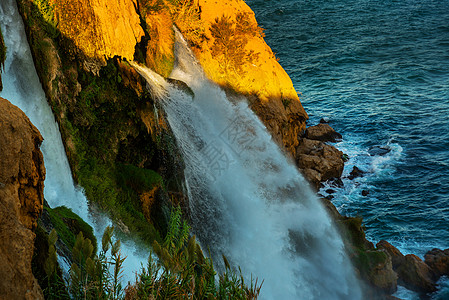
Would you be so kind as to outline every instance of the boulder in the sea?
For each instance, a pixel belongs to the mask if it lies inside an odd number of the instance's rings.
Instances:
[[[329,118],[325,117],[324,117],[320,119],[320,124],[326,124],[330,122]]]
[[[412,254],[405,255],[404,261],[397,269],[396,271],[400,280],[405,287],[411,290],[421,293],[427,293],[434,292],[437,290],[435,282],[436,276],[432,269],[418,257]]]
[[[369,195],[369,191],[367,190],[362,190],[361,194],[363,194],[361,195],[365,197]]]
[[[342,139],[342,135],[335,131],[332,127],[327,124],[317,124],[319,125],[312,126],[307,128],[305,132],[305,137],[312,140],[318,140],[324,142],[334,142],[338,141]]]
[[[448,276],[449,274],[449,249],[442,250],[440,249],[435,248],[425,254],[424,259],[425,257],[425,262],[433,271],[437,277],[443,276],[444,275]]]
[[[348,177],[348,179],[352,180],[356,178],[364,176],[365,172],[359,169],[358,167],[354,166]]]
[[[42,291],[32,272],[31,263],[33,255],[35,234],[33,232],[37,225],[37,220],[43,208],[43,193],[45,173],[42,154],[39,149],[43,139],[38,130],[31,123],[24,113],[18,108],[5,99],[0,98],[0,241],[0,294],[2,299],[43,299]]]
[[[389,153],[391,150],[392,149],[387,146],[373,146],[368,149],[368,151],[369,155],[374,156],[383,156]]]
[[[300,144],[297,148],[296,162],[306,178],[311,184],[317,188],[319,187],[320,182],[326,181],[332,178],[336,178],[340,177],[343,171],[344,165],[342,158],[342,152],[338,150],[334,147],[317,140],[311,140],[303,137]]]

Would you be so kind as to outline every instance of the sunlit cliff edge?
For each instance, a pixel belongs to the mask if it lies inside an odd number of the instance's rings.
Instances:
[[[302,106],[290,78],[278,62],[274,54],[263,38],[263,31],[258,25],[253,12],[245,2],[241,0],[218,2],[208,0],[188,1],[121,0],[117,1],[93,0],[53,0],[55,23],[63,37],[72,40],[77,52],[84,55],[84,66],[91,71],[97,72],[107,59],[117,56],[128,61],[138,59],[139,54],[144,56],[146,64],[165,76],[169,75],[173,62],[173,25],[177,26],[186,37],[209,78],[220,85],[239,93],[249,96],[251,107],[260,117],[279,144],[283,145],[294,157],[299,143],[298,134],[305,129],[305,122],[307,115]],[[135,52],[136,46],[147,53]]]

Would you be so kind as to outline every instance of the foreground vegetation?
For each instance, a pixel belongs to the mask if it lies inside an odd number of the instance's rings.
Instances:
[[[107,227],[103,236],[99,253],[95,251],[96,245],[80,231],[77,236],[72,250],[73,262],[70,269],[70,278],[66,289],[61,273],[58,268],[56,252],[56,243],[60,234],[53,229],[46,239],[48,246],[48,251],[43,269],[46,273],[37,278],[43,287],[46,299],[154,299],[257,299],[262,285],[256,280],[246,283],[241,273],[232,269],[225,257],[223,257],[226,269],[224,273],[220,274],[216,283],[216,273],[211,259],[204,255],[194,236],[190,236],[187,222],[182,220],[181,209],[172,210],[168,232],[161,245],[156,241],[153,248],[161,259],[156,259],[152,252],[149,256],[148,265],[140,270],[134,284],[124,287],[121,282],[122,274],[122,265],[126,258],[120,251],[120,241],[113,237],[113,227]]]

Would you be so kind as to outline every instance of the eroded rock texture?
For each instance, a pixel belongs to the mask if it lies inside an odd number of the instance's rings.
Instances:
[[[36,127],[34,127],[24,113],[5,99],[0,98],[0,241],[0,294],[3,299],[43,299],[42,291],[32,273],[31,264],[34,248],[34,241],[35,235],[32,230],[37,226],[37,220],[43,208],[43,193],[45,173],[42,154],[39,149],[43,139]]]

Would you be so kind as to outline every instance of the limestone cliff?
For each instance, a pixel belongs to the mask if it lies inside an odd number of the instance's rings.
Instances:
[[[305,128],[305,122],[308,117],[301,104],[298,95],[293,86],[291,79],[278,62],[274,54],[263,38],[263,32],[258,25],[254,14],[250,7],[242,0],[225,1],[199,0],[195,2],[199,10],[205,37],[199,45],[193,48],[200,62],[209,78],[222,86],[229,87],[238,92],[249,96],[251,107],[262,120],[279,144],[284,145],[288,151],[294,156],[296,155],[296,148],[299,144],[298,136]]]
[[[135,0],[54,0],[54,11],[57,22],[57,27],[63,36],[73,41],[76,47],[70,50],[81,52],[86,56],[85,67],[98,71],[94,67],[96,63],[88,64],[91,62],[100,61],[105,66],[106,59],[118,56],[130,60],[134,59],[135,47],[145,33],[140,25],[140,18],[136,11],[137,1]]]
[[[31,231],[36,227],[38,218],[43,208],[43,193],[45,173],[42,154],[39,149],[43,138],[22,111],[4,99],[0,97],[0,227],[0,285],[0,295],[5,299],[43,299],[42,291],[32,273],[31,264],[35,234]]]

